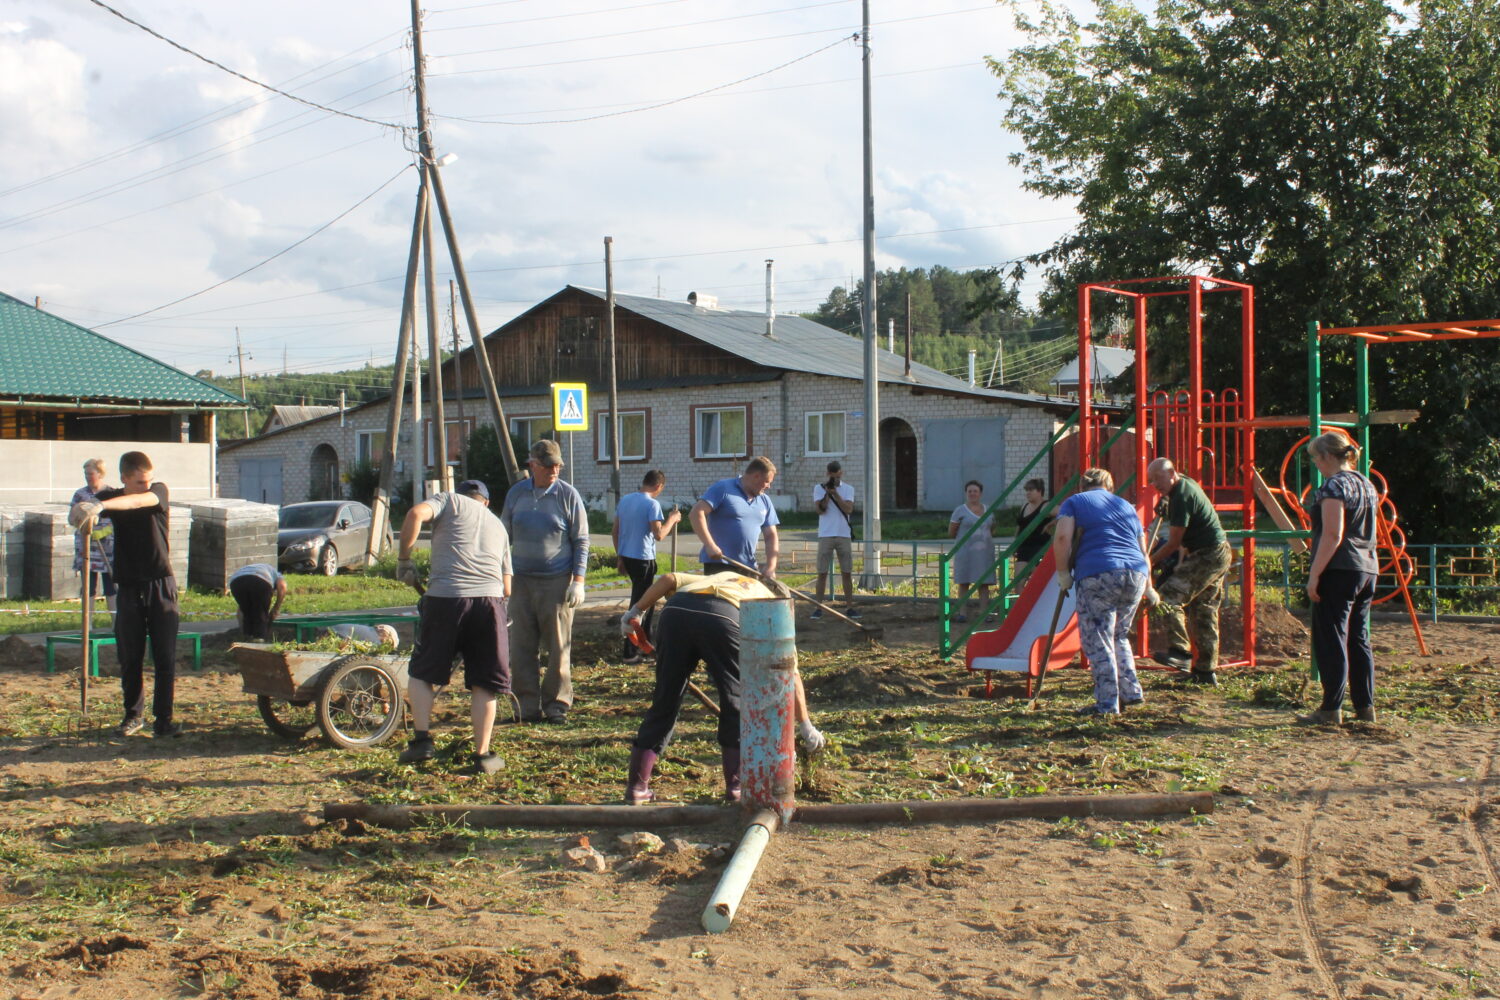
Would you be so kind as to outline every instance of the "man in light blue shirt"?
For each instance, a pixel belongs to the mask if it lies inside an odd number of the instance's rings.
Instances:
[[[779,557],[778,516],[766,493],[776,476],[775,464],[768,457],[758,456],[750,460],[742,476],[720,480],[711,486],[689,512],[690,523],[703,545],[700,557],[706,575],[738,569],[725,561],[727,557],[753,569],[760,569],[768,576],[775,576]],[[765,542],[765,567],[759,567],[755,555],[757,542],[761,537]]]
[[[650,470],[643,478],[640,490],[622,498],[618,505],[612,533],[617,554],[617,568],[631,580],[631,604],[641,599],[657,575],[656,543],[674,530],[682,516],[675,506],[670,514],[664,515],[658,498],[665,486],[665,473],[661,470]],[[641,654],[630,641],[626,639],[622,655],[626,662],[637,662]],[[643,617],[642,628],[649,637],[655,606]]]
[[[574,610],[583,603],[589,544],[587,513],[579,491],[559,478],[563,465],[559,444],[545,439],[534,443],[527,461],[531,476],[512,485],[505,498],[500,518],[512,542],[513,583],[510,604],[510,662],[514,693],[520,702],[523,720],[563,723],[573,701],[570,664],[571,632]],[[548,650],[545,680],[541,675],[541,648]]]

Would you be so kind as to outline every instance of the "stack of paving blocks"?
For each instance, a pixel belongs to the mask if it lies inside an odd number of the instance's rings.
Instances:
[[[14,505],[0,506],[0,599],[19,599],[25,597],[25,514],[29,507]]]
[[[38,600],[61,600],[80,596],[81,580],[73,568],[75,531],[68,522],[69,506],[63,503],[29,506],[24,513],[24,568],[22,588],[26,596]]]
[[[245,565],[261,562],[276,567],[278,560],[277,534],[279,510],[277,506],[236,499],[215,499],[191,502],[192,525],[189,545],[185,548],[189,561],[188,583],[217,593],[226,591],[229,577]]]

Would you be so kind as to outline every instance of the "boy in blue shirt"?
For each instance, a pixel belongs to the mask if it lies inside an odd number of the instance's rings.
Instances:
[[[674,530],[682,516],[675,506],[670,514],[664,515],[658,498],[664,488],[665,474],[661,469],[647,471],[639,490],[622,498],[618,505],[612,532],[617,558],[617,568],[631,580],[631,605],[642,597],[657,575],[656,543]],[[627,639],[622,654],[626,663],[638,662],[641,658],[639,650]],[[649,637],[654,608],[646,613],[642,626]]]

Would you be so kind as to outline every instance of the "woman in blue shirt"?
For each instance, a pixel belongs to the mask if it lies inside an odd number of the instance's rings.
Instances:
[[[1134,507],[1113,493],[1113,478],[1106,469],[1092,468],[1081,474],[1082,491],[1062,502],[1053,532],[1058,584],[1063,592],[1076,584],[1076,602],[1081,645],[1091,667],[1096,700],[1078,711],[1083,715],[1116,715],[1126,706],[1139,704],[1145,699],[1136,673],[1129,633],[1143,597],[1153,606],[1157,601],[1149,580],[1145,535]]]

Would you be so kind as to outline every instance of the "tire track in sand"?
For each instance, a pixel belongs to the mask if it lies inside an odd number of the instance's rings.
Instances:
[[[1318,933],[1313,918],[1313,883],[1309,857],[1312,845],[1312,835],[1320,812],[1325,807],[1330,795],[1333,779],[1332,774],[1324,779],[1319,788],[1316,797],[1299,830],[1293,862],[1294,866],[1293,877],[1298,886],[1293,896],[1294,910],[1304,945],[1322,984],[1322,996],[1336,1000],[1347,1000],[1332,973],[1332,961],[1327,944]],[[1351,763],[1360,755],[1357,749],[1348,759]]]
[[[1479,817],[1485,807],[1484,796],[1485,786],[1490,778],[1494,756],[1493,751],[1485,755],[1476,775],[1469,802],[1463,812],[1465,837],[1469,842],[1471,850],[1478,856],[1483,866],[1485,877],[1491,891],[1500,891],[1500,878],[1494,857],[1480,828]]]

